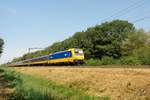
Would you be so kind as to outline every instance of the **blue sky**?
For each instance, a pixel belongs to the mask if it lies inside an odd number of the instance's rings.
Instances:
[[[28,52],[28,48],[35,47],[44,48],[48,46],[57,41],[60,41],[65,39],[73,35],[75,32],[84,30],[89,27],[94,25],[99,24],[103,21],[102,20],[123,9],[126,8],[139,0],[0,0],[0,37],[4,39],[5,41],[4,52],[0,60],[0,63],[3,63],[9,61],[15,57],[17,57],[23,55],[23,54]],[[142,1],[148,1],[142,6],[127,12],[121,16],[115,18],[112,17],[106,20],[121,19],[128,20],[131,22],[139,18],[150,15],[150,0],[140,0]],[[144,28],[148,31],[150,28],[150,19],[148,19],[134,24],[138,28]]]

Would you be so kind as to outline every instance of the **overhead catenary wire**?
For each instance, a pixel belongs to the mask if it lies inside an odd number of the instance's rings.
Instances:
[[[147,0],[145,1],[140,4],[136,5],[131,9],[126,10],[126,11],[119,15],[117,15],[114,17],[119,17],[124,15],[130,12],[131,11],[143,6],[144,6],[145,3],[149,1],[150,0]]]
[[[140,0],[132,4],[126,8],[123,9],[115,13],[101,21],[104,22],[102,21],[107,21],[108,19],[122,16],[133,10],[138,8],[142,6],[147,2],[150,1],[150,0]]]
[[[150,19],[150,13],[149,15],[136,19],[133,21],[131,22],[135,24],[142,21]],[[143,29],[150,31],[150,27],[143,27]]]
[[[131,16],[127,17],[128,20],[130,20],[130,22],[135,22],[135,21],[144,17],[147,15],[149,16],[150,14],[150,10],[148,11],[143,12],[139,15]]]
[[[124,15],[138,8],[143,6],[148,2],[150,1],[150,0],[137,0],[139,1],[135,2],[126,8],[123,9],[117,12],[106,18],[102,20],[101,21],[101,22],[108,21],[108,19],[113,18],[119,17]],[[150,15],[146,16],[136,19],[133,21],[132,22],[132,23],[136,24],[134,23],[140,22],[145,20],[150,19]],[[149,28],[150,28],[150,27],[149,26]],[[147,27],[147,29],[148,29],[148,28]]]
[[[135,23],[148,19],[150,19],[150,15],[146,16],[145,16],[141,18],[134,20],[133,23]]]

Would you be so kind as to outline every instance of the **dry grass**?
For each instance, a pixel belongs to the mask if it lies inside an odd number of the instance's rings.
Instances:
[[[60,84],[64,84],[70,87],[81,89],[85,91],[89,94],[91,95],[102,96],[108,96],[112,99],[110,100],[150,100],[150,69],[146,68],[145,69],[139,68],[135,69],[131,68],[77,68],[59,67],[14,67],[17,71],[34,75],[39,75],[54,81]]]

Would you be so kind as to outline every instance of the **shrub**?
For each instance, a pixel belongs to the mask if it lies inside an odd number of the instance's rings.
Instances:
[[[116,64],[116,59],[115,59],[112,57],[104,56],[101,60],[99,59],[91,59],[86,61],[86,65],[94,66],[101,65],[107,65]]]
[[[100,59],[89,59],[91,60],[87,60],[85,64],[91,66],[102,65],[102,63]]]
[[[134,56],[142,63],[140,64],[145,64],[146,65],[150,64],[150,47],[147,46],[136,50],[135,49]]]
[[[140,64],[140,61],[135,57],[127,56],[125,57],[121,57],[118,61],[117,63],[120,64],[122,64],[129,65],[127,64],[132,65],[136,65]]]
[[[114,58],[112,57],[105,56],[101,59],[102,65],[106,65],[115,64],[116,62]]]

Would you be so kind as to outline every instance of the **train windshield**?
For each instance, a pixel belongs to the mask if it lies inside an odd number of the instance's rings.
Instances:
[[[79,49],[75,49],[75,54],[78,55],[83,55],[83,50]]]

